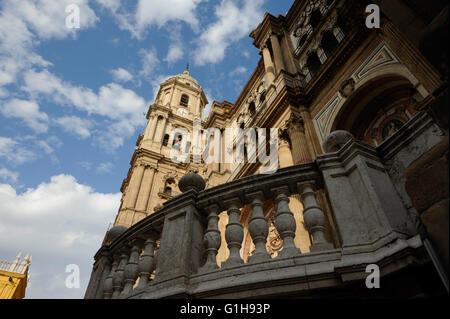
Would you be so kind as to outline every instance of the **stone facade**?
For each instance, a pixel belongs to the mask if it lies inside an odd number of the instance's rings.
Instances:
[[[334,295],[347,294],[349,290],[370,296],[376,296],[358,286],[364,283],[366,264],[376,263],[391,287],[411,276],[418,278],[433,278],[428,286],[417,281],[400,291],[403,296],[443,293],[448,272],[448,174],[448,124],[438,115],[448,113],[448,74],[436,56],[428,56],[429,48],[420,47],[421,40],[393,12],[392,7],[406,5],[401,1],[392,1],[382,16],[380,29],[368,29],[365,25],[365,1],[296,0],[285,16],[274,17],[268,13],[251,35],[262,56],[256,68],[235,102],[213,102],[208,119],[200,121],[207,101],[201,88],[187,71],[162,83],[154,104],[149,107],[147,129],[139,137],[129,173],[122,186],[123,198],[113,231],[97,254],[90,284],[86,293],[86,298],[237,297],[254,297],[316,295],[316,289],[338,288]],[[223,163],[228,146],[221,139],[218,150],[208,148],[215,135],[201,143],[201,151],[223,160],[210,163],[194,163],[192,156],[189,163],[174,163],[169,156],[170,148],[178,141],[172,132],[174,128],[184,128],[192,135],[195,121],[206,131],[210,128],[278,128],[278,170],[275,174],[258,174],[263,165],[248,160],[242,163]],[[182,195],[176,186],[187,172],[196,172],[205,182],[206,188],[190,186],[191,178],[184,180]],[[381,293],[388,297],[396,293],[388,289]],[[182,147],[195,152],[189,143],[181,143]],[[419,15],[413,7],[408,14]],[[425,35],[433,38],[433,31]]]

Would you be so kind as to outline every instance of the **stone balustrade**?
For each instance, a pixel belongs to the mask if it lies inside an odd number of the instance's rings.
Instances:
[[[179,186],[183,193],[168,200],[161,209],[127,229],[116,226],[108,232],[107,240],[97,253],[89,285],[85,298],[197,298],[210,297],[233,298],[258,296],[266,297],[281,291],[303,291],[319,287],[334,287],[365,278],[365,264],[382,263],[389,273],[413,263],[422,246],[420,238],[377,150],[351,138],[335,136],[335,142],[330,141],[325,148],[329,153],[318,156],[315,162],[282,168],[272,174],[252,175],[205,190],[205,182],[196,174],[189,174],[180,179]],[[311,238],[310,252],[303,252],[295,245],[296,223],[293,213],[289,207],[289,200],[294,194],[302,202],[304,224]],[[274,225],[283,242],[283,246],[276,257],[271,257],[266,248],[269,226],[263,208],[266,201],[275,203]],[[242,249],[245,232],[241,216],[245,206],[252,210],[247,227],[255,249],[245,262]],[[322,192],[324,192],[330,205],[336,242],[329,242],[326,235],[330,220],[324,212]],[[217,259],[219,248],[224,245],[229,249],[228,257],[219,266]],[[225,229],[219,228],[219,216],[223,211],[229,216]]]

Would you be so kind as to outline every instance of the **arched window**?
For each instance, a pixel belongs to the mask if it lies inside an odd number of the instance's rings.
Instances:
[[[189,102],[189,96],[185,94],[182,94],[180,101],[180,105],[185,106],[183,107],[187,107]]]
[[[162,144],[163,146],[167,146],[168,144],[169,138],[169,134],[165,134],[163,140]]]
[[[322,16],[321,12],[317,9],[313,11],[310,16],[310,24],[314,29],[320,24],[322,17]]]
[[[321,64],[316,52],[310,52],[307,59],[307,67],[311,74],[312,75],[316,74],[320,68]]]
[[[335,50],[338,45],[338,42],[336,38],[332,32],[330,31],[326,31],[325,33],[324,31],[320,44],[323,49],[324,50],[326,55],[329,57],[334,50]]]

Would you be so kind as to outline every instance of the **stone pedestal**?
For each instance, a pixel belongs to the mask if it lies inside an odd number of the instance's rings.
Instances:
[[[349,140],[339,151],[322,155],[317,158],[317,163],[324,177],[325,184],[333,210],[337,227],[341,237],[343,250],[353,250],[362,245],[380,245],[391,241],[397,238],[405,238],[415,233],[414,227],[400,198],[395,189],[389,176],[376,152],[372,147],[354,140]]]

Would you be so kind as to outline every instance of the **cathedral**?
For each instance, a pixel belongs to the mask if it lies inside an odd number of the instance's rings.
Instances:
[[[97,253],[85,298],[111,299],[200,298],[218,298],[405,297],[412,298],[446,295],[448,287],[448,40],[448,3],[444,1],[417,1],[295,0],[286,15],[266,14],[249,36],[262,57],[235,102],[213,101],[208,117],[203,116],[208,101],[199,83],[186,71],[163,82],[146,116],[148,123],[144,132],[138,136],[128,173],[121,186],[122,200],[113,226],[107,233]],[[226,132],[231,129],[239,133],[227,140]],[[270,166],[259,159],[270,159]]]

